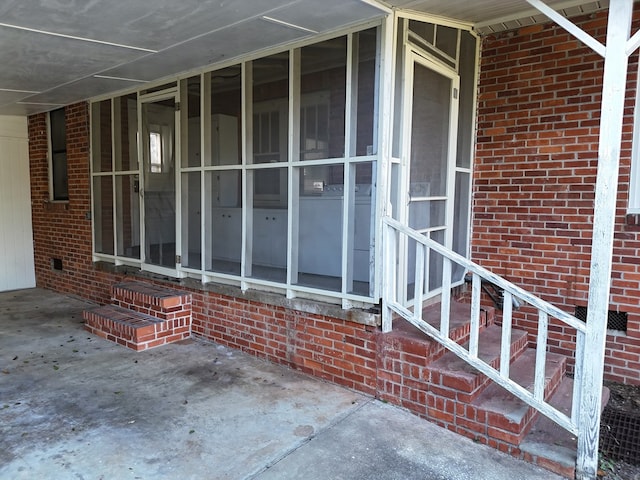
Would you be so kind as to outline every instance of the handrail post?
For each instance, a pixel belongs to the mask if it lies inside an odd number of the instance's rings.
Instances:
[[[382,329],[383,333],[391,332],[393,320],[393,312],[389,304],[389,299],[397,300],[396,296],[397,290],[397,278],[396,255],[397,249],[396,236],[396,232],[394,228],[384,222],[384,246],[385,252],[384,259],[383,288],[382,323]]]

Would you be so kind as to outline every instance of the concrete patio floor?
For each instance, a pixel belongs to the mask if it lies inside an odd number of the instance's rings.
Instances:
[[[306,479],[403,479],[544,480],[561,478],[444,430],[400,409],[382,403],[371,398],[212,343],[193,339],[138,353],[88,334],[83,330],[81,311],[91,305],[81,300],[40,289],[0,292],[0,479]]]

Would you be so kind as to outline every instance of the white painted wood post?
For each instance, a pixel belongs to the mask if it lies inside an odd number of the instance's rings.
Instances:
[[[598,467],[598,451],[601,399],[612,264],[612,256],[623,119],[628,61],[626,47],[629,36],[633,6],[633,0],[616,0],[610,3],[606,44],[602,98],[594,214],[591,264],[586,335],[584,353],[589,358],[583,362],[583,374],[581,402],[578,423],[579,430],[576,475],[577,480],[595,479]]]

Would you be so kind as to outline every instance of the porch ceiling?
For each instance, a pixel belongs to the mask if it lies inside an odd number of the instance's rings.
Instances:
[[[374,0],[188,0],[127,1],[107,0],[5,0],[0,7],[0,115],[26,115],[49,110],[84,99],[133,87],[137,85],[228,60],[250,52],[299,40],[384,15],[389,6],[447,17],[476,25],[480,33],[511,28],[545,20],[523,0],[392,0],[385,2]],[[608,7],[608,0],[600,1],[573,0],[547,2],[567,15]]]

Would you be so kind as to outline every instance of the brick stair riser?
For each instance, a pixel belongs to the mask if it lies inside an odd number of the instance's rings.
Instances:
[[[187,318],[191,316],[191,302],[186,302],[180,305],[171,307],[165,307],[144,302],[130,302],[130,301],[117,298],[112,298],[112,304],[131,310],[150,315],[162,320],[172,320],[176,318]]]
[[[454,372],[448,372],[429,369],[427,378],[431,387],[438,386],[445,389],[454,391],[459,401],[470,402],[476,398],[491,384],[491,380],[487,377],[479,372],[471,379],[467,377],[462,378]],[[528,340],[526,336],[523,336],[511,344],[510,358],[510,362],[515,362],[526,349],[528,345]],[[489,363],[494,369],[499,369],[500,363],[499,356]]]
[[[86,330],[100,337],[138,351],[144,350],[166,344],[186,339],[190,337],[190,326],[184,321],[179,320],[160,323],[154,326],[150,326],[139,328],[134,328],[119,324],[109,319],[100,318],[86,321],[85,326]]]
[[[191,337],[191,295],[149,284],[138,282],[126,282],[111,286],[112,305],[121,309],[109,308],[102,312],[85,312],[85,328],[94,334],[138,351],[185,339]],[[135,312],[144,316],[138,318],[134,315],[125,313],[126,311]]]
[[[483,409],[470,404],[468,396],[454,390],[431,386],[427,396],[427,418],[448,429],[485,444],[490,444],[492,440],[503,445],[502,450],[511,452],[516,451],[530,430],[534,422],[540,414],[534,407],[528,407],[524,416],[516,423],[504,415]],[[554,375],[547,380],[544,397],[547,399],[551,397],[559,386],[566,369],[566,360],[564,365],[554,371]]]

